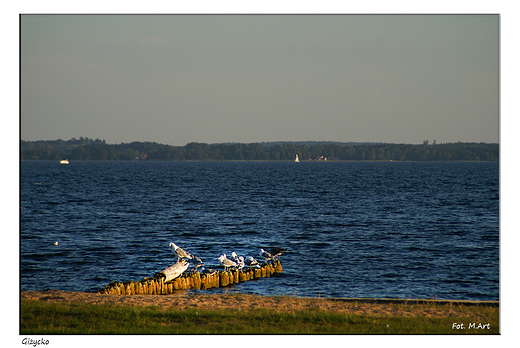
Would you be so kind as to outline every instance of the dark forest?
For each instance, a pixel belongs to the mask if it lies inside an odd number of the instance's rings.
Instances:
[[[183,146],[173,146],[161,144],[154,142],[136,142],[116,144],[108,144],[103,140],[80,137],[80,139],[41,141],[20,141],[20,160],[58,160],[63,159],[87,161],[92,160],[162,160],[183,161],[187,160],[200,161],[240,160],[281,161],[294,160],[297,153],[301,161],[311,160],[380,161],[499,161],[499,145],[495,143],[456,143],[430,144],[426,141],[419,145],[409,144],[367,143],[302,142],[252,143],[227,143],[211,144],[191,142]]]

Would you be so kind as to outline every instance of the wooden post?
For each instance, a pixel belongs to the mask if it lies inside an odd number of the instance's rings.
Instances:
[[[213,277],[213,280],[212,287],[217,288],[220,286],[220,272],[215,272],[217,273],[214,273],[212,277]]]
[[[242,271],[236,270],[232,273],[234,273],[234,282],[235,284],[240,282],[240,278],[239,273]]]
[[[275,266],[275,271],[278,273],[282,273],[283,271],[283,269],[280,261],[278,260],[277,260],[273,263],[275,263],[274,268]]]
[[[200,289],[201,287],[201,280],[200,273],[198,272],[196,272],[192,274],[193,284],[193,288],[196,289]]]
[[[194,288],[194,280],[192,276],[188,276],[187,279],[189,282],[189,288]]]
[[[247,277],[247,272],[245,271],[239,271],[239,280],[240,282],[244,282],[248,280]]]
[[[159,294],[166,294],[165,289],[164,278],[162,278],[158,281],[160,292],[159,290]]]
[[[219,286],[224,287],[228,285],[229,285],[229,276],[228,272],[224,271],[225,272],[219,272],[220,282]]]
[[[213,286],[211,284],[212,280],[212,276],[210,274],[206,274],[204,278],[204,289],[209,289]]]
[[[205,290],[206,288],[206,279],[207,279],[206,275],[202,274],[200,278],[201,282],[201,286],[200,288],[201,290]]]
[[[262,272],[262,277],[266,277],[266,272],[267,274],[266,268],[268,267],[266,264],[265,266],[261,268]]]

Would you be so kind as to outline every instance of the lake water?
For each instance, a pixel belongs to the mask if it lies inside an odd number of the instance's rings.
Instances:
[[[338,297],[427,298],[475,300],[499,300],[499,166],[497,162],[159,162],[142,161],[122,162],[72,162],[67,166],[55,161],[22,161],[21,166],[20,276],[22,290],[40,290],[95,291],[113,281],[141,280],[171,265],[176,261],[168,247],[171,241],[203,259],[207,267],[213,267],[221,253],[257,256],[261,247],[279,246],[289,249],[280,259],[285,271],[281,275],[207,291],[211,293],[234,292],[275,295]]]

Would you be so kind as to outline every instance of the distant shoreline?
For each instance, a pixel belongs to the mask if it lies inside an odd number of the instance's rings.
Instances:
[[[467,163],[473,163],[500,162],[493,160],[421,160],[346,160],[329,160],[325,161],[313,160],[300,160],[299,163],[336,163],[340,162],[359,163],[366,163],[375,162],[380,163],[384,162],[401,163],[433,163],[437,162],[450,163],[462,162]],[[295,161],[291,160],[214,160],[210,159],[204,160],[178,160],[156,159],[148,159],[146,160],[68,160],[71,162],[139,162],[210,162],[231,162],[235,163],[244,162],[266,162],[291,163]],[[20,159],[20,162],[59,162],[59,160],[39,159]]]
[[[25,160],[33,159],[48,160],[169,160],[181,161],[186,160],[235,160],[239,161],[246,160],[293,161],[297,158],[302,160],[325,161],[347,160],[360,161],[458,161],[499,161],[499,144],[475,143],[462,143],[430,144],[426,140],[422,145],[402,144],[378,144],[342,145],[333,143],[311,144],[286,143],[267,146],[262,143],[207,144],[203,143],[190,143],[182,147],[172,146],[150,142],[138,142],[115,144],[107,144],[104,140],[84,138],[79,139],[48,141],[20,141],[20,159]]]

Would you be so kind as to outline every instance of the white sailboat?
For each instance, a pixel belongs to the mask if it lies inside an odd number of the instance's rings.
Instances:
[[[295,162],[299,162],[299,158],[297,153],[296,155]]]

